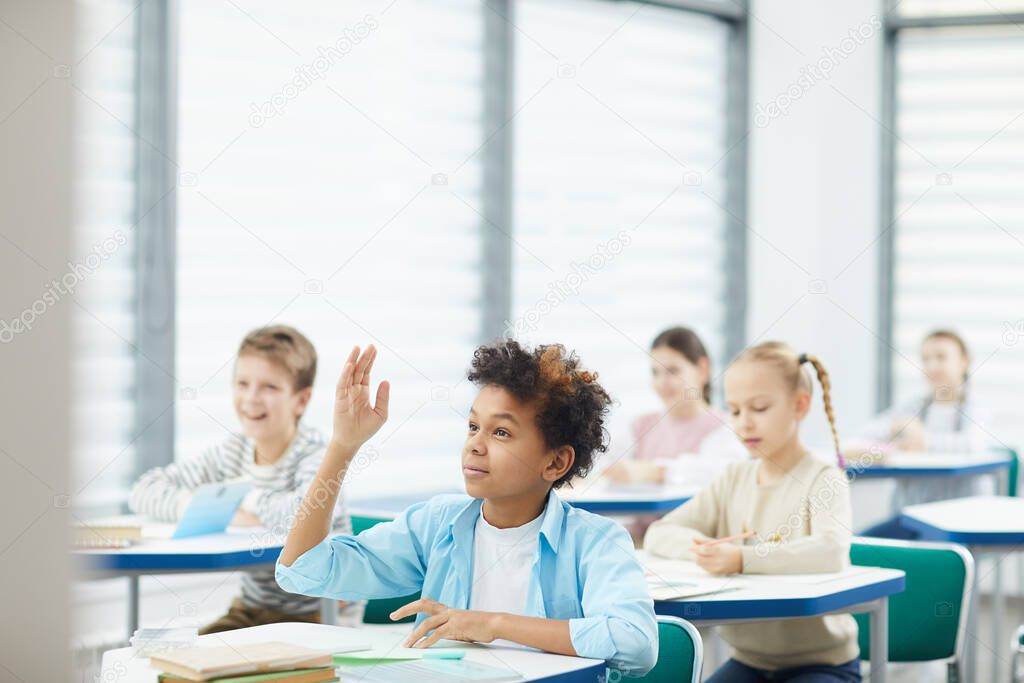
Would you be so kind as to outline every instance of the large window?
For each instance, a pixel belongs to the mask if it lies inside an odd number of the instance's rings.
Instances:
[[[1024,375],[1024,310],[1021,306],[1024,281],[1024,115],[1024,35],[1010,14],[1009,4],[903,3],[900,15],[889,18],[897,27],[890,39],[894,72],[892,295],[891,357],[894,395],[898,398],[922,390],[924,382],[919,366],[919,344],[926,331],[936,327],[951,327],[964,333],[974,359],[969,391],[993,413],[992,424],[980,425],[1002,444],[1014,445],[1024,441],[1024,430],[1012,410]],[[960,16],[971,9],[992,12],[991,16]]]
[[[513,333],[540,342],[558,341],[578,350],[585,363],[599,370],[606,387],[628,410],[615,412],[617,431],[630,416],[658,406],[650,387],[647,347],[659,330],[678,323],[699,331],[716,363],[724,356],[727,266],[725,193],[728,25],[717,18],[630,2],[526,0],[517,4],[515,82],[517,107],[514,160]]]
[[[361,490],[461,482],[451,456],[461,445],[472,388],[463,379],[474,346],[508,333],[532,342],[559,341],[577,349],[630,411],[649,408],[645,351],[653,334],[668,324],[690,324],[704,336],[718,362],[742,340],[743,296],[727,296],[727,283],[742,282],[741,220],[745,101],[745,11],[740,3],[542,2],[538,0],[370,0],[355,3],[307,2],[295,7],[265,0],[216,3],[186,0],[155,6],[172,9],[167,50],[138,37],[154,26],[130,17],[88,57],[98,66],[78,83],[103,109],[84,103],[87,212],[81,235],[87,245],[120,227],[131,237],[94,280],[95,297],[82,299],[80,385],[89,388],[78,421],[88,427],[77,463],[91,490],[122,503],[136,469],[196,454],[237,427],[230,399],[232,360],[245,331],[269,323],[293,324],[315,342],[321,359],[308,421],[327,431],[333,386],[350,346],[373,341],[382,350],[377,377],[393,381],[392,416],[376,442]],[[139,199],[165,183],[176,186],[175,207],[136,236],[132,226],[144,211]],[[140,330],[138,319],[151,300],[173,302],[174,330]],[[140,254],[166,253],[173,244],[173,279],[136,267]],[[131,4],[93,1],[105,15],[132,16]],[[175,425],[157,436],[148,419],[173,412]],[[140,66],[168,82],[135,76]],[[152,150],[155,139],[174,141],[170,149]]]
[[[244,331],[271,322],[294,324],[317,345],[321,362],[308,422],[329,430],[333,387],[351,345],[373,342],[382,350],[376,378],[389,378],[394,386],[389,423],[377,438],[381,473],[394,472],[394,459],[410,462],[457,451],[464,428],[455,407],[467,386],[456,386],[480,336],[479,261],[479,216],[469,207],[480,204],[480,164],[472,153],[482,143],[483,24],[481,4],[473,1],[404,0],[399,3],[318,3],[300,8],[275,2],[248,3],[245,8],[196,0],[181,3],[179,77],[179,162],[184,172],[178,215],[177,368],[183,384],[176,431],[177,456],[188,457],[237,427],[230,400],[231,361]],[[458,482],[459,468],[449,460],[441,476]]]

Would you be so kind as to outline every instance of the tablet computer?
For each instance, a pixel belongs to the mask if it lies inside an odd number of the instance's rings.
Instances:
[[[251,481],[234,481],[206,484],[202,485],[196,489],[190,502],[175,528],[172,538],[181,538],[223,532],[228,527],[243,499],[253,485]]]

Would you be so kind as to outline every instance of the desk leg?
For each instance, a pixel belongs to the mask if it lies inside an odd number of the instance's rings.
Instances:
[[[996,564],[993,572],[994,576],[992,616],[993,660],[991,681],[1007,680],[1000,674],[1005,654],[1004,641],[1002,628],[1003,624],[1004,608],[1002,594],[1002,562],[1005,557],[1001,554],[995,554],[992,559]]]
[[[321,614],[321,623],[328,625],[336,625],[337,621],[337,613],[338,609],[336,599],[323,598],[321,601],[321,606],[320,610]]]
[[[132,637],[139,626],[139,575],[132,574],[126,577],[128,581],[128,603],[127,608],[128,638]]]
[[[871,683],[885,683],[887,679],[888,651],[888,597],[886,596],[875,601],[875,606],[870,613],[869,619],[870,633],[870,647]]]

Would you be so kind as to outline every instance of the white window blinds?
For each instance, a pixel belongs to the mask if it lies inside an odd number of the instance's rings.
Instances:
[[[72,264],[64,273],[74,284],[74,293],[67,305],[72,306],[74,345],[73,367],[73,461],[75,489],[72,498],[74,506],[94,510],[117,505],[127,499],[126,487],[133,468],[136,425],[134,410],[135,330],[134,301],[135,116],[135,36],[134,3],[124,0],[80,0],[76,7],[78,24],[77,51],[78,63],[67,65],[76,97],[76,241]]]
[[[894,212],[898,219],[895,236],[894,377],[897,397],[923,391],[924,380],[919,369],[919,343],[926,332],[935,327],[951,327],[962,332],[972,350],[974,371],[970,381],[972,395],[993,413],[992,423],[980,426],[1005,445],[1016,445],[1024,441],[1024,430],[1014,411],[1024,374],[1024,200],[1024,35],[1016,25],[902,30],[897,37],[896,152]]]
[[[176,428],[177,458],[192,456],[238,427],[231,406],[230,382],[235,348],[247,329],[274,322],[292,324],[312,339],[321,360],[308,422],[329,433],[333,388],[351,345],[374,342],[381,351],[375,378],[393,381],[391,419],[374,441],[373,479],[394,489],[401,474],[421,478],[416,462],[431,470],[434,484],[461,482],[456,456],[463,440],[469,385],[461,379],[480,335],[480,162],[474,151],[482,144],[483,6],[472,0],[285,4],[276,2],[218,3],[186,0],[180,9],[179,162],[183,171],[178,211],[177,373],[182,382]]]
[[[725,225],[724,173],[728,25],[712,17],[631,2],[525,0],[516,4],[515,163],[513,318],[509,324],[517,336],[539,342],[557,341],[577,350],[586,365],[599,371],[605,386],[631,413],[615,416],[619,422],[658,405],[649,383],[648,344],[661,329],[674,325],[691,326],[703,337],[716,366],[721,368],[724,343]]]

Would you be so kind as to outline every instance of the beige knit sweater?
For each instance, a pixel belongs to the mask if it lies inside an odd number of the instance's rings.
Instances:
[[[836,466],[807,455],[779,481],[765,486],[757,483],[758,461],[734,463],[704,491],[648,528],[643,547],[652,554],[669,558],[694,560],[690,550],[694,538],[700,535],[718,538],[754,531],[755,535],[744,543],[742,551],[742,573],[771,574],[821,573],[839,571],[848,565],[852,521],[849,488],[845,476]],[[829,616],[721,627],[722,637],[733,646],[735,659],[752,667],[774,670],[811,664],[839,665],[858,657],[857,626],[850,614]]]

